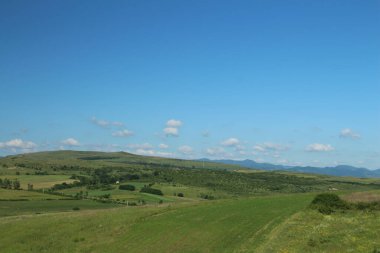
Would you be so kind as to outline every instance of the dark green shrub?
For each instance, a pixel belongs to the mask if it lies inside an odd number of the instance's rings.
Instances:
[[[135,191],[135,186],[133,185],[128,185],[130,184],[126,185],[120,185],[119,188],[120,190],[124,190]]]
[[[326,214],[330,214],[338,210],[346,210],[350,208],[349,204],[340,198],[338,195],[330,193],[325,193],[321,194],[318,194],[314,199],[311,204],[311,208],[316,209],[321,213]]]
[[[144,186],[146,187],[143,187],[140,191],[140,192],[153,194],[158,195],[163,195],[163,194],[161,190],[148,187]]]
[[[184,194],[182,193],[178,193],[177,196],[180,197],[184,197]]]
[[[80,208],[78,207],[74,207],[73,210],[76,211],[80,210]]]

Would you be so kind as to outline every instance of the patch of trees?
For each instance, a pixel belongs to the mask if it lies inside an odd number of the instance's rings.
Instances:
[[[135,187],[136,186],[132,185],[126,184],[128,185],[120,185],[119,188],[121,190],[135,191]]]
[[[140,192],[153,194],[157,195],[161,195],[162,196],[163,194],[161,190],[149,187],[150,186],[144,186],[140,191]]]
[[[206,194],[202,193],[198,196],[201,198],[208,200],[214,200],[215,198],[215,197],[209,194]]]
[[[0,188],[6,189],[10,189],[19,190],[21,187],[20,182],[16,179],[13,180],[5,178],[6,179],[1,179],[0,177]]]
[[[35,175],[48,175],[48,172],[46,171],[44,171],[40,169],[36,169],[35,171]]]
[[[350,203],[340,198],[338,195],[330,193],[323,193],[317,195],[310,204],[310,208],[317,210],[323,214],[331,214],[338,211],[357,210],[367,211],[371,211],[380,210],[380,201],[351,203]]]
[[[81,182],[75,181],[72,183],[68,183],[64,182],[60,184],[56,184],[53,186],[51,188],[52,191],[62,190],[71,188],[75,187],[79,187],[82,186]]]

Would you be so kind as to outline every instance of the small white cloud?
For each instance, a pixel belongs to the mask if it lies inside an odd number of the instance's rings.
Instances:
[[[137,154],[144,155],[148,155],[150,156],[155,155],[155,151],[154,150],[138,149],[135,151]]]
[[[348,128],[344,128],[346,129],[342,129],[339,136],[341,137],[339,138],[344,138],[359,139],[361,136],[357,133],[356,133],[352,130]]]
[[[193,148],[192,148],[189,146],[186,145],[179,147],[178,150],[180,153],[187,155],[189,155],[193,153]]]
[[[166,124],[166,128],[163,129],[163,131],[166,136],[167,137],[172,136],[177,137],[179,134],[179,127],[183,126],[182,125],[182,122],[180,120],[170,119],[172,120],[168,120]]]
[[[166,144],[159,144],[159,148],[162,149],[167,149],[169,146]]]
[[[213,148],[207,148],[206,150],[206,154],[212,156],[224,156],[226,153],[224,149],[220,147],[215,147]]]
[[[260,152],[265,152],[266,151],[264,147],[263,149],[263,147],[259,145],[255,145],[253,148],[255,151]]]
[[[92,117],[91,120],[92,123],[101,127],[106,128],[110,126],[120,127],[124,126],[124,124],[120,122],[114,121],[114,122],[98,119],[96,117]]]
[[[266,142],[267,143],[258,144],[253,147],[254,150],[258,152],[278,151],[284,151],[289,149],[289,146],[276,143]]]
[[[314,143],[315,144],[311,144],[306,147],[306,151],[311,152],[326,152],[334,150],[334,149],[330,144],[326,144]]]
[[[167,128],[163,128],[165,129],[163,130],[166,136],[173,136],[177,137],[179,133],[178,128],[172,127],[165,127]]]
[[[141,155],[152,156],[169,157],[174,157],[174,154],[169,152],[166,152],[156,151],[152,149],[148,149],[141,148],[137,149],[132,153],[135,153]]]
[[[230,138],[225,140],[220,144],[227,147],[235,147],[239,145],[240,143],[240,141],[236,138]]]
[[[68,139],[62,141],[61,143],[68,146],[79,146],[80,144],[76,139],[72,138],[68,138]]]
[[[14,139],[6,142],[0,142],[0,149],[32,149],[38,146],[34,143],[30,141],[24,141],[21,139]]]
[[[128,137],[133,135],[133,132],[126,129],[123,130],[117,131],[116,131],[112,133],[112,136],[119,137]]]
[[[180,128],[178,127],[182,126],[182,122],[179,120],[172,119],[168,121],[167,120],[166,126],[169,127]]]

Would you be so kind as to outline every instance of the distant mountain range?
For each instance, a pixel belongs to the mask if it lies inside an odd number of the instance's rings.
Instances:
[[[283,170],[307,173],[321,174],[337,176],[346,176],[367,178],[372,177],[380,177],[380,169],[374,170],[370,170],[365,168],[361,168],[347,165],[340,165],[333,167],[314,167],[308,166],[304,167],[300,166],[290,166],[278,165],[267,163],[259,163],[249,159],[245,160],[212,160],[205,158],[199,160],[203,161],[223,163],[233,165],[239,165],[243,167],[254,169],[269,170]]]

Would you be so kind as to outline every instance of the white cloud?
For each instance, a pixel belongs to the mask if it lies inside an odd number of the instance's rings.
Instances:
[[[133,132],[130,131],[126,129],[121,130],[117,131],[116,131],[112,133],[112,136],[119,137],[128,137],[133,135]]]
[[[172,119],[168,121],[167,120],[166,126],[169,127],[173,127],[177,128],[181,126],[182,126],[182,122],[179,120]]]
[[[284,151],[289,149],[289,146],[275,143],[267,142],[266,143],[258,144],[253,147],[254,150],[260,152],[277,151]]]
[[[225,140],[220,144],[227,147],[235,147],[239,145],[240,143],[240,141],[236,138],[230,138]]]
[[[178,128],[172,127],[166,127],[168,128],[164,128],[164,130],[163,130],[166,136],[176,136],[174,137],[178,136],[179,133]]]
[[[167,149],[169,146],[166,144],[159,144],[159,148],[162,149]]]
[[[225,156],[226,154],[225,150],[223,148],[219,147],[216,147],[212,148],[207,148],[206,150],[206,154],[212,156]]]
[[[79,141],[75,140],[77,139],[72,138],[68,138],[68,139],[62,141],[61,143],[68,146],[78,146],[80,145]]]
[[[348,128],[344,128],[346,129],[342,129],[339,136],[342,138],[344,138],[359,139],[361,136],[357,133],[356,133],[352,130]]]
[[[179,134],[179,127],[181,127],[183,123],[179,120],[171,119],[172,120],[168,120],[166,124],[166,128],[163,129],[163,131],[167,137],[172,136],[177,137]]]
[[[97,117],[92,117],[91,120],[92,123],[101,127],[106,128],[109,126],[113,126],[120,127],[124,126],[124,124],[120,122],[115,121],[113,122],[108,121],[99,119],[95,118]]]
[[[179,146],[178,151],[182,153],[182,154],[189,155],[193,153],[193,148],[192,148],[189,146],[185,145],[180,147]]]
[[[154,150],[138,149],[134,152],[140,155],[151,155],[149,156],[155,155],[155,151]]]
[[[261,147],[263,146],[257,145],[253,147],[254,150],[260,152],[265,152],[266,151],[265,148]]]
[[[306,147],[306,151],[311,152],[326,152],[334,150],[334,149],[330,144],[326,144],[314,143],[315,144],[311,144]]]
[[[156,151],[152,149],[148,149],[140,148],[134,151],[134,153],[141,155],[152,156],[168,157],[172,157],[175,155],[172,153],[168,152],[164,152]]]
[[[0,149],[32,149],[38,146],[34,143],[30,141],[24,141],[21,139],[14,139],[6,142],[0,142]]]

